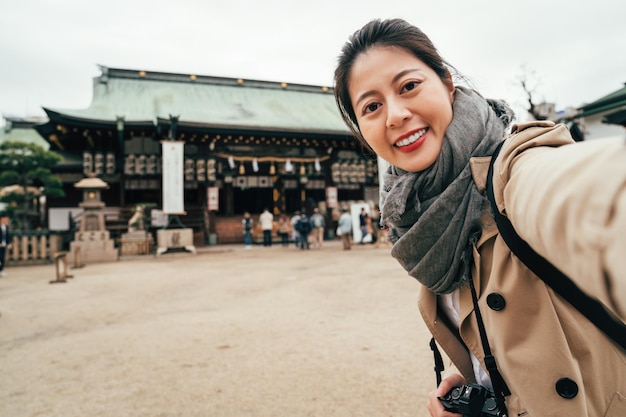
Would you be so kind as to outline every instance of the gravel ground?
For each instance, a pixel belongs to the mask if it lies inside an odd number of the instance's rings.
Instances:
[[[355,245],[351,251],[342,251],[337,240],[318,250],[255,246],[250,252],[237,245],[205,247],[198,254],[178,253],[122,259],[118,262],[94,264],[69,271],[75,276],[66,283],[48,284],[55,276],[54,265],[7,268],[8,276],[0,279],[0,417],[147,416],[153,417],[338,416],[428,416],[425,406],[427,394],[434,386],[433,362],[428,345],[429,336],[416,308],[418,283],[407,275],[389,254],[389,249]]]

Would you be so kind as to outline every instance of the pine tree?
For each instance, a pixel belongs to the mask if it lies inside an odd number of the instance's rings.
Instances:
[[[37,204],[33,203],[34,199],[41,195],[55,197],[63,197],[65,194],[63,190],[63,184],[60,178],[52,174],[51,169],[61,160],[61,156],[54,152],[48,151],[36,144],[10,141],[0,143],[0,187],[2,187],[0,201],[7,204],[6,212],[14,219],[17,230],[30,231],[34,220],[38,217]]]

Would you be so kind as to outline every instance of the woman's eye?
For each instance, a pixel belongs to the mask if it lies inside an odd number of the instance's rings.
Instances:
[[[414,90],[418,85],[420,83],[416,81],[409,81],[411,82],[407,82],[403,87],[403,90],[408,91]]]
[[[379,107],[380,105],[377,103],[371,103],[364,107],[364,113],[370,113],[376,111]]]

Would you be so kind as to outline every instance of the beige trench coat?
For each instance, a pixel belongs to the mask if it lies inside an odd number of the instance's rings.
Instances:
[[[573,144],[566,127],[548,122],[536,122],[514,127],[514,133],[507,140],[494,167],[494,191],[498,207],[510,220],[519,234],[539,253],[571,278],[582,289],[598,299],[624,320],[626,305],[626,142],[598,140]],[[513,255],[499,235],[490,215],[484,215],[482,236],[474,248],[474,268],[472,272],[490,345],[500,370],[512,394],[506,400],[510,417],[566,416],[570,417],[597,416],[626,417],[626,355],[590,322],[533,274]],[[460,290],[461,323],[459,330],[463,343],[438,312],[436,295],[423,287],[419,299],[420,312],[434,337],[454,364],[449,371],[461,373],[470,383],[475,380],[466,345],[484,366],[483,353],[469,289],[465,287]],[[475,183],[483,192],[490,158],[473,158],[471,165]]]

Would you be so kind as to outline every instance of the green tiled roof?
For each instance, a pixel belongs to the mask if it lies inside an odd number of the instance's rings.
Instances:
[[[6,126],[0,130],[0,143],[10,141],[26,143],[33,143],[40,146],[46,150],[48,150],[50,146],[48,142],[33,128],[34,125],[46,121],[41,119],[19,119],[7,117],[5,119]]]
[[[92,103],[86,110],[47,109],[71,117],[99,121],[114,122],[118,116],[123,116],[126,122],[141,121],[154,121],[158,118],[167,119],[171,116],[179,116],[179,121],[202,125],[261,130],[278,130],[346,134],[351,134],[339,115],[331,88],[316,86],[217,77],[142,71],[101,67],[102,74],[95,78]]]
[[[626,106],[626,84],[622,88],[599,99],[593,102],[580,107],[581,113],[578,117],[583,117],[611,110],[617,110],[625,106]]]

